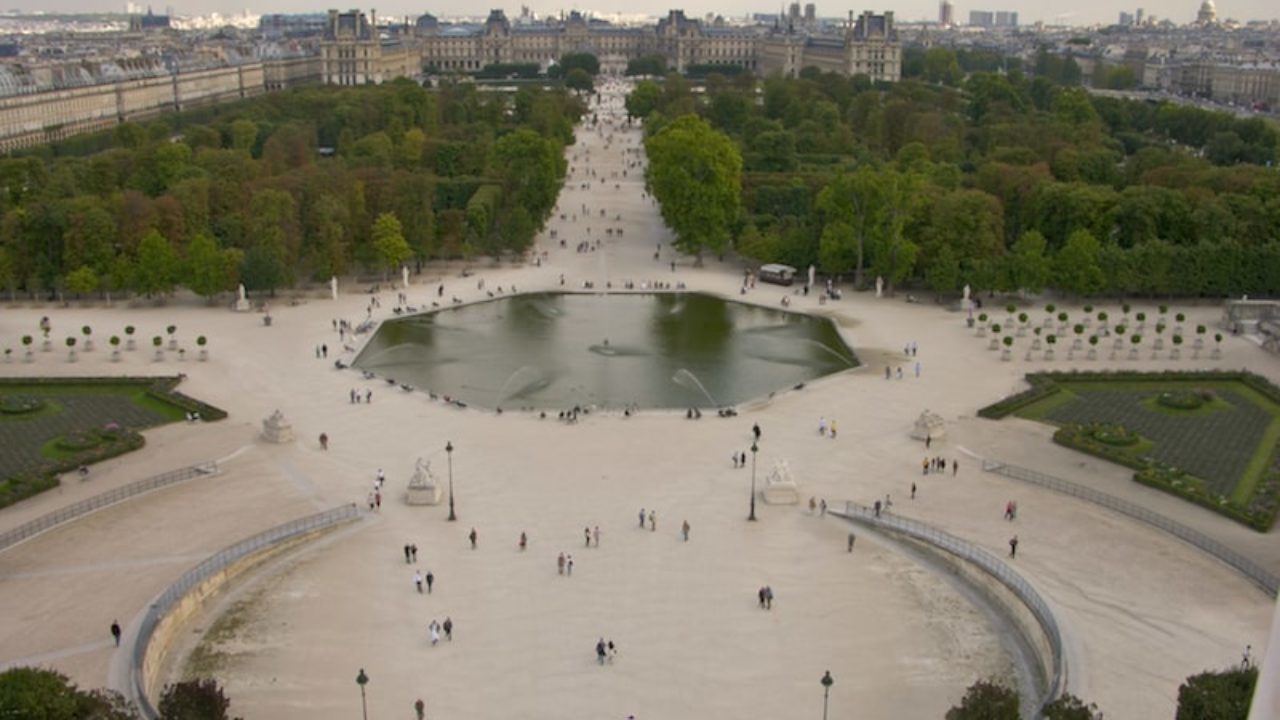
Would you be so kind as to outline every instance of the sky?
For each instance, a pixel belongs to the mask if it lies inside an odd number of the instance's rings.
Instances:
[[[969,10],[1018,11],[1020,24],[1029,25],[1039,20],[1052,24],[1085,25],[1116,22],[1120,10],[1131,12],[1142,6],[1146,13],[1182,24],[1193,20],[1201,0],[1122,0],[1131,7],[1104,0],[1076,0],[1070,3],[1024,2],[1013,0],[954,0],[956,20],[967,21]],[[669,9],[678,8],[697,18],[711,12],[739,18],[750,12],[777,12],[779,4],[766,0],[748,0],[744,3],[714,0],[568,0],[524,0],[535,14],[551,14],[576,9],[604,14],[613,13],[665,15]],[[352,0],[336,5],[315,4],[318,0],[150,0],[156,12],[163,12],[167,4],[179,15],[236,14],[246,11],[257,14],[274,13],[323,12],[330,7],[350,8]],[[489,7],[502,7],[510,17],[520,14],[520,0],[477,2],[464,0],[392,0],[366,0],[362,10],[376,9],[380,17],[417,16],[426,11],[441,17],[484,14]],[[901,21],[937,20],[938,0],[898,0],[884,5],[838,5],[815,0],[819,17],[846,16],[851,9],[858,15],[864,10],[892,10]],[[1280,19],[1280,5],[1273,0],[1217,0],[1218,16],[1242,21]],[[25,11],[68,12],[99,12],[115,4],[123,12],[125,0],[55,0],[49,3],[38,0],[13,0],[6,6]]]

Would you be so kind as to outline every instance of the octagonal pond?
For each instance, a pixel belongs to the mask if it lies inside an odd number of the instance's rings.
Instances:
[[[353,362],[356,367],[439,395],[490,408],[555,410],[576,406],[608,408],[709,408],[733,405],[858,365],[857,360],[829,319],[735,302],[697,293],[622,294],[538,293],[513,296],[384,321]]]

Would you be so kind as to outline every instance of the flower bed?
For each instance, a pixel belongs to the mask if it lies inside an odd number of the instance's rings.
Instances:
[[[8,415],[21,415],[35,412],[45,407],[45,401],[37,397],[22,395],[0,395],[0,413]]]

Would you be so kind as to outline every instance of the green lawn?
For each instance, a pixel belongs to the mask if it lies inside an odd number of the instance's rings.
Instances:
[[[1280,391],[1259,377],[1217,373],[1198,375],[1193,373],[1157,374],[1052,373],[1027,376],[1034,389],[983,409],[984,417],[1001,417],[1007,413],[1068,429],[1083,428],[1082,435],[1062,430],[1054,439],[1080,450],[1139,468],[1157,468],[1168,477],[1185,474],[1191,476],[1196,490],[1177,493],[1209,507],[1227,505],[1225,513],[1257,527],[1269,526],[1276,510],[1280,479]],[[1143,438],[1130,446],[1106,446],[1089,440],[1088,428],[1098,425],[1119,425]],[[1203,396],[1203,404],[1193,409],[1175,409],[1159,402],[1160,394],[1190,392]]]

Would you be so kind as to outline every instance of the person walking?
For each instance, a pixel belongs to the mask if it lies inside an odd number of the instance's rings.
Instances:
[[[760,427],[757,423],[753,425],[752,431],[754,436],[754,439],[758,442],[761,437],[761,431]]]
[[[122,629],[117,620],[114,619],[110,627],[110,631],[116,647],[120,646],[122,634]]]
[[[651,532],[656,532],[656,511],[650,510],[648,518]]]
[[[1017,535],[1015,535],[1009,540],[1010,554],[1010,558],[1012,559],[1016,558],[1016,554],[1019,542]]]
[[[566,555],[562,552],[558,554],[557,562],[558,574],[564,575],[565,571],[566,561]]]
[[[596,651],[598,663],[599,665],[603,666],[605,662],[607,654],[606,644],[603,638],[601,636],[596,645]]]
[[[584,527],[584,533],[585,547],[591,547],[591,531],[589,527]]]
[[[765,586],[765,605],[766,609],[771,610],[772,603],[774,596],[771,586]]]
[[[409,547],[411,557],[413,562],[416,562],[418,549],[416,544],[411,544]]]
[[[825,516],[827,509],[827,504],[825,499],[821,499],[819,504],[820,510],[820,516]]]
[[[574,566],[574,562],[573,558],[571,554],[568,554],[566,562],[567,574],[570,578],[572,575]]]
[[[811,515],[815,513],[816,509],[816,498],[813,496],[811,496],[808,504],[809,506],[809,512]]]
[[[416,716],[416,720],[425,720],[425,703],[420,697],[414,704],[414,708]]]
[[[615,644],[611,639],[607,643],[608,660],[609,664],[613,664],[616,658],[617,652],[617,648]]]
[[[762,610],[765,606],[765,595],[766,591],[763,585],[758,591],[758,598],[759,606]]]
[[[831,419],[829,427],[829,437],[834,440],[837,436],[837,423],[835,419]]]
[[[403,552],[406,564],[410,564],[410,548],[409,544],[405,544],[403,548]]]
[[[593,534],[595,546],[598,549],[600,545],[600,537],[601,533],[598,525],[594,527]]]
[[[819,435],[825,437],[827,426],[825,417],[820,416],[818,425]]]
[[[910,495],[910,499],[914,500],[916,496],[917,488],[916,484],[914,481],[911,486]]]
[[[927,434],[925,442],[926,448],[927,449],[929,449],[931,444],[931,434]]]
[[[446,617],[446,618],[442,626],[447,641],[452,641],[452,633],[453,625],[452,621],[450,617]]]
[[[683,541],[687,542],[689,537],[689,533],[691,528],[689,523],[686,519],[682,525],[682,529]]]
[[[527,535],[523,530],[520,535],[518,546],[521,551],[525,550],[527,546]]]
[[[639,526],[642,530],[644,528],[645,522],[646,513],[644,508],[642,507],[639,512]]]
[[[431,594],[434,581],[434,577],[433,573],[429,570],[426,575],[425,578],[427,589],[427,593]]]
[[[958,461],[954,459],[952,461],[953,477],[958,474]]]
[[[847,552],[852,553],[855,544],[856,538],[854,533],[850,532],[847,539]]]
[[[319,436],[319,442],[322,450],[328,450],[328,442],[329,438],[327,434],[322,432]]]
[[[472,550],[476,549],[477,545],[477,539],[478,537],[477,532],[473,526],[468,536]]]
[[[440,626],[438,622],[433,619],[428,627],[431,645],[434,646],[438,644],[440,637]]]
[[[420,571],[415,571],[413,581],[419,594],[422,594],[423,590],[423,577]]]

